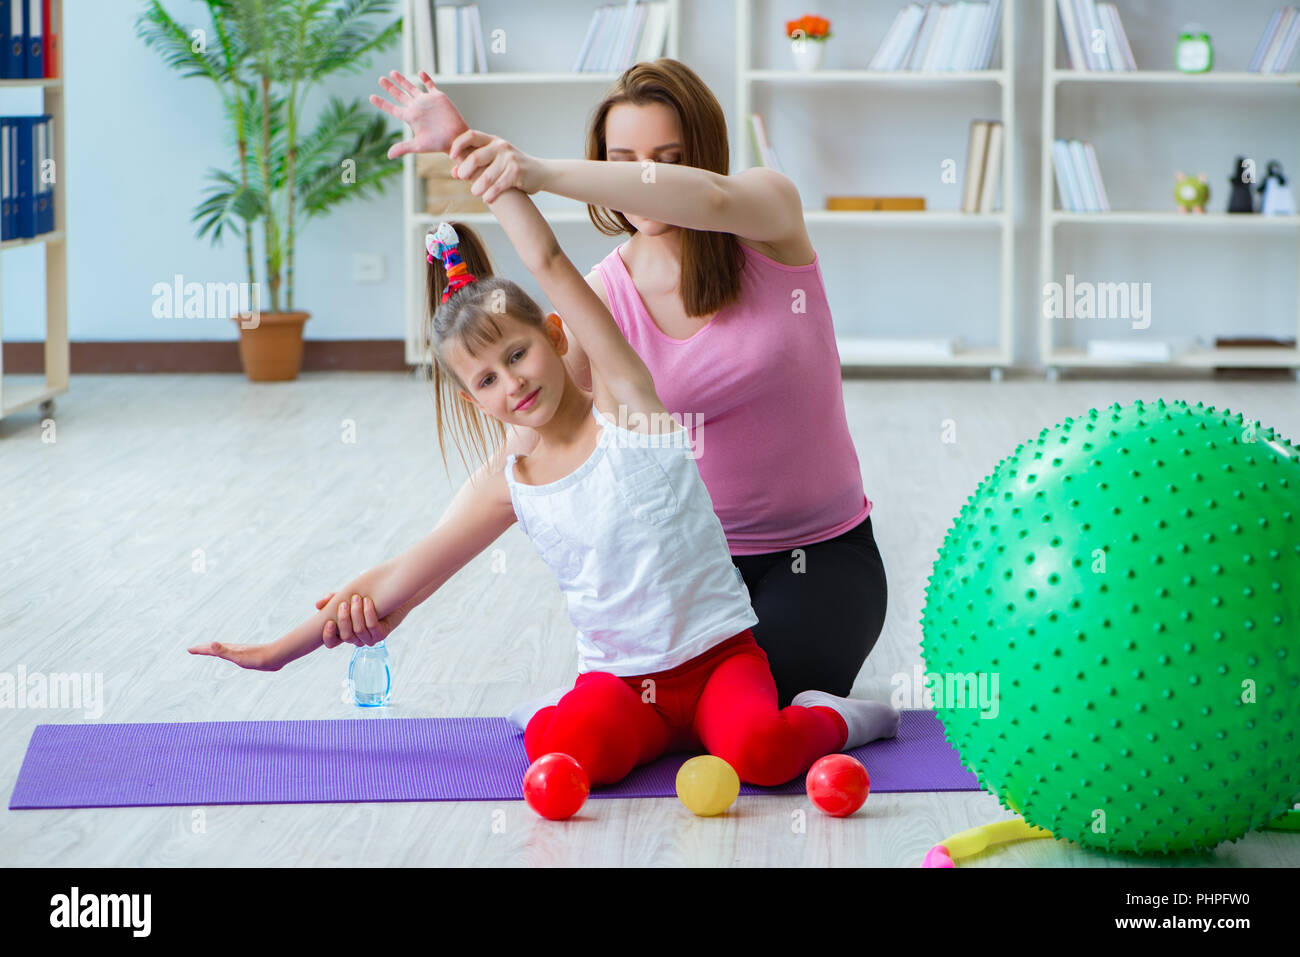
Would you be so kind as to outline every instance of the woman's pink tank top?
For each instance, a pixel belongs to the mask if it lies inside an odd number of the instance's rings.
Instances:
[[[650,316],[616,247],[596,268],[604,284],[613,316],[625,337],[647,365],[664,406],[689,429],[700,472],[734,556],[786,550],[835,537],[862,522],[873,508],[864,494],[860,466],[847,426],[838,349],[819,265],[785,266],[741,243],[745,258],[741,295],[688,340],[676,340],[665,335]]]

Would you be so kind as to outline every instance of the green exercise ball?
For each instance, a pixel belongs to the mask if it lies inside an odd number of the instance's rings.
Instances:
[[[949,742],[987,790],[1030,823],[1086,847],[1143,854],[1205,850],[1261,827],[1288,810],[1300,790],[1300,447],[1239,414],[1163,400],[1111,406],[1044,430],[1000,462],[968,498],[942,544],[925,592],[922,650],[934,703]]]

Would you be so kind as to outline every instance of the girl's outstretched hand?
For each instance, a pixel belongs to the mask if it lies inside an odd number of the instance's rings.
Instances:
[[[326,648],[332,648],[342,643],[372,646],[386,639],[405,617],[406,610],[400,609],[380,619],[371,598],[353,595],[351,602],[341,602],[336,609],[337,621],[327,621],[322,632],[322,642]],[[336,593],[331,593],[316,602],[316,609],[322,609],[333,600]]]
[[[419,77],[425,86],[425,90],[420,90],[395,69],[390,75],[379,79],[380,86],[396,100],[396,105],[378,95],[372,94],[369,99],[373,105],[406,123],[412,130],[412,138],[394,144],[388,151],[388,158],[394,159],[411,152],[449,152],[453,140],[469,126],[447,95],[436,88],[428,73],[421,70]]]
[[[218,657],[232,662],[246,669],[264,671],[277,671],[284,665],[272,644],[256,645],[230,644],[215,641],[187,649],[191,654]]]
[[[452,176],[462,180],[473,180],[471,191],[489,204],[512,187],[531,195],[539,190],[541,178],[541,165],[539,160],[521,151],[505,140],[477,130],[466,130],[456,137],[448,151],[457,165],[452,168]]]

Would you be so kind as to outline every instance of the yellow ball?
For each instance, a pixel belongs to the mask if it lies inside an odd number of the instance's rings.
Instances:
[[[734,803],[739,793],[740,781],[736,771],[723,759],[710,755],[702,755],[690,759],[681,766],[676,778],[676,791],[681,802],[697,816],[713,816],[723,813]]]

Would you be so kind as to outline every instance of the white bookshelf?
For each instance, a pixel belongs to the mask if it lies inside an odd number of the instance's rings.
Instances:
[[[450,74],[429,72],[437,85],[509,85],[532,84],[578,84],[607,85],[617,78],[620,73],[600,72],[531,72],[471,73]]]
[[[434,73],[426,64],[415,64],[413,20],[413,4],[420,0],[403,0],[402,54],[404,76],[415,77],[420,69],[427,69],[437,86],[460,87],[495,86],[528,88],[511,92],[523,97],[536,98],[539,110],[553,109],[546,96],[546,88],[570,88],[576,85],[590,87],[594,103],[604,89],[622,74],[615,72],[590,72],[522,71],[474,73]],[[426,294],[425,258],[408,252],[403,256],[406,326],[405,362],[417,366],[425,361],[426,345],[421,341]],[[407,154],[403,159],[403,250],[423,250],[423,236],[441,219],[424,213],[424,192],[416,174],[415,154]],[[586,205],[564,200],[553,206],[539,207],[549,223],[556,226],[583,223],[591,227]],[[589,4],[575,3],[553,6],[548,15],[555,17],[572,17],[572,33],[580,44],[591,16],[602,3],[592,0]],[[668,0],[669,17],[664,56],[678,57],[681,0]],[[481,226],[500,228],[491,212],[455,213],[454,219]],[[482,11],[488,15],[496,9],[493,5],[480,4]]]
[[[750,61],[755,27],[754,0],[736,0],[736,104],[732,124],[733,147],[738,169],[748,168],[752,154],[749,120],[756,85],[768,84],[813,89],[830,84],[855,84],[869,89],[879,86],[891,87],[891,95],[913,97],[921,108],[942,90],[954,87],[993,85],[1000,89],[1000,118],[1004,127],[1000,210],[990,213],[966,213],[945,211],[865,212],[805,209],[805,221],[820,231],[824,228],[955,230],[992,233],[999,241],[1000,274],[997,341],[995,346],[956,348],[952,355],[914,355],[880,354],[879,339],[836,335],[842,366],[913,368],[930,367],[986,368],[995,382],[1013,361],[1014,211],[1016,154],[1014,30],[1017,0],[1004,0],[1000,26],[1001,67],[980,71],[946,71],[940,72],[825,69],[810,72],[782,69],[755,69]],[[762,29],[780,29],[775,16]],[[900,0],[889,8],[892,13],[906,4]],[[870,326],[873,317],[868,313],[860,326]],[[834,21],[834,10],[819,10]],[[868,58],[874,49],[865,49]]]
[[[1267,217],[1257,214],[1231,214],[1208,211],[1204,214],[1186,214],[1176,211],[1122,210],[1100,213],[1072,213],[1059,210],[1051,147],[1057,136],[1057,100],[1060,89],[1073,85],[1168,87],[1171,96],[1191,87],[1218,86],[1236,95],[1247,96],[1252,89],[1300,87],[1300,73],[1265,74],[1236,71],[1189,74],[1166,70],[1145,70],[1104,72],[1061,69],[1056,65],[1060,27],[1057,3],[1046,0],[1044,8],[1041,162],[1040,289],[1056,279],[1056,246],[1058,229],[1075,230],[1103,242],[1117,230],[1148,230],[1151,236],[1167,239],[1176,251],[1178,234],[1200,235],[1222,233],[1226,237],[1256,234],[1284,234],[1300,240],[1300,216]],[[1300,288],[1296,291],[1295,348],[1203,347],[1175,353],[1168,361],[1090,357],[1086,348],[1056,344],[1057,323],[1067,321],[1039,314],[1039,355],[1049,380],[1056,381],[1064,368],[1125,369],[1241,367],[1290,367],[1300,380]],[[1115,91],[1113,110],[1125,109],[1122,91]],[[1300,124],[1300,108],[1288,121]],[[1171,9],[1168,20],[1181,23]],[[1242,10],[1235,10],[1229,15],[1241,16]]]
[[[66,393],[69,387],[70,355],[67,321],[67,274],[65,154],[66,132],[66,110],[63,77],[35,79],[10,79],[0,81],[0,89],[41,90],[42,106],[37,112],[51,114],[54,127],[55,211],[54,230],[35,237],[0,242],[0,251],[29,247],[44,246],[46,336],[44,344],[43,382],[36,376],[18,376],[6,383],[3,371],[3,329],[0,321],[0,419],[35,406],[43,417],[53,414],[55,396]],[[61,3],[58,7],[60,21],[55,32],[65,38]],[[61,49],[59,69],[66,76],[66,60]]]

